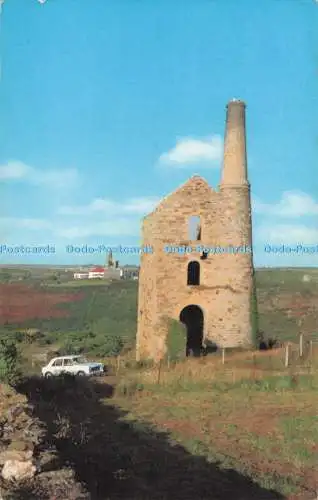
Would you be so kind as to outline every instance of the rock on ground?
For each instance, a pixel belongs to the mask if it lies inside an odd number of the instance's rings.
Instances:
[[[2,477],[5,481],[23,481],[33,479],[36,472],[36,468],[33,464],[32,460],[27,461],[7,460],[4,465],[1,473]]]

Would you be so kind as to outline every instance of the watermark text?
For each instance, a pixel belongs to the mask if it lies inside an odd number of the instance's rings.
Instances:
[[[266,253],[279,254],[290,254],[305,255],[309,255],[318,254],[318,244],[314,245],[305,245],[301,244],[293,245],[288,245],[284,244],[278,245],[267,244],[264,246],[264,250]]]
[[[163,248],[165,253],[174,254],[186,254],[195,253],[204,254],[202,253],[215,255],[220,254],[240,254],[247,253],[252,254],[252,248],[246,245],[242,246],[224,246],[208,247],[203,245],[191,246],[173,246],[167,245]]]
[[[112,246],[107,246],[103,244],[98,245],[94,246],[85,244],[86,245],[66,245],[66,252],[70,254],[103,254],[107,253],[132,255],[147,254],[153,253],[152,246],[148,245],[142,247],[134,246],[126,246],[122,245]]]
[[[30,245],[14,245],[0,244],[0,254],[12,255],[31,254],[43,255],[55,253],[56,251],[55,246],[49,245],[32,246]]]

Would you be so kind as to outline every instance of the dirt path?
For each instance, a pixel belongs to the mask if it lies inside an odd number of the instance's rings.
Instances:
[[[84,498],[94,500],[180,500],[194,499],[211,500],[261,500],[284,499],[283,495],[263,489],[235,471],[220,469],[217,464],[209,463],[202,457],[196,457],[177,444],[173,445],[169,442],[165,433],[155,432],[138,423],[134,425],[124,421],[125,413],[110,402],[116,377],[107,378],[103,382],[82,380],[72,381],[31,379],[21,389],[28,397],[34,408],[34,415],[44,423],[46,428],[46,435],[41,446],[43,449],[54,446],[57,453],[56,460],[48,465],[47,469],[38,475],[38,483],[50,475],[52,483],[57,479],[60,470],[65,471],[67,467],[71,468],[77,485],[82,484],[86,493],[80,496],[78,490],[75,496],[74,483],[67,491],[67,481],[64,480],[64,493],[60,490],[59,498],[76,499]],[[29,496],[43,500],[53,500],[52,496],[45,495],[42,488],[42,497]]]

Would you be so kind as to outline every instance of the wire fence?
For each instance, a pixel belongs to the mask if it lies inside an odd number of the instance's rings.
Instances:
[[[287,342],[283,346],[263,351],[234,352],[230,349],[223,348],[217,353],[198,358],[188,358],[177,361],[166,356],[156,362],[147,364],[136,363],[130,358],[119,356],[110,362],[115,376],[125,376],[134,365],[136,369],[136,376],[139,372],[141,378],[160,384],[173,379],[190,379],[198,381],[205,381],[214,379],[221,380],[258,379],[273,375],[297,375],[317,373],[318,363],[318,340],[300,335],[298,343]]]

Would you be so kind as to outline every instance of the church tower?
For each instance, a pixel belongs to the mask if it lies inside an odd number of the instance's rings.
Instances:
[[[108,268],[112,268],[114,265],[113,257],[112,254],[112,250],[110,250],[108,255],[108,259],[107,266]]]

